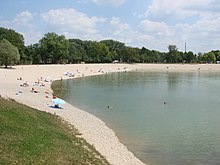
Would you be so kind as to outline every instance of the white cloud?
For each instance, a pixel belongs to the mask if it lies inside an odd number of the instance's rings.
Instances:
[[[3,26],[3,27],[16,30],[18,33],[22,34],[25,40],[25,45],[27,45],[35,43],[39,41],[39,40],[42,36],[41,31],[40,33],[38,29],[37,31],[33,23],[35,14],[32,13],[27,10],[26,10],[17,14],[14,19],[10,20],[7,20],[1,21],[1,26]]]
[[[77,0],[75,1],[79,4],[87,4],[89,0]]]
[[[148,8],[146,12],[145,11],[145,16],[154,20],[166,20],[170,18],[177,19],[179,20],[194,16],[199,16],[204,12],[213,11],[214,8],[216,8],[213,4],[213,0],[192,0],[188,1],[182,0],[175,1],[171,0],[153,0],[152,4],[148,6]]]
[[[7,27],[17,29],[22,29],[20,30],[24,29],[31,28],[33,27],[32,23],[33,19],[33,14],[26,10],[27,11],[22,11],[21,13],[17,14],[15,18],[12,20],[6,20],[1,22],[1,24],[5,27]]]
[[[15,18],[11,20],[5,20],[1,21],[1,25],[5,27],[17,29],[21,29],[25,28],[24,29],[32,27],[32,22],[34,18],[33,19],[33,14],[30,12],[26,10],[27,11],[23,11],[15,16]]]
[[[125,23],[123,23],[119,20],[121,19],[117,17],[112,17],[111,21],[110,22],[111,25],[113,25],[113,27],[118,29],[120,31],[129,30],[130,28],[129,24]]]
[[[220,26],[219,21],[220,23],[220,17],[214,17],[207,19],[207,17],[205,17],[192,24],[186,24],[188,23],[182,24],[178,24],[175,26],[175,30],[180,33],[175,33],[180,35],[178,37],[178,38],[183,41],[184,40],[191,43],[192,49],[199,51],[206,52],[204,51],[209,51],[213,49],[219,49],[220,35]],[[207,47],[209,47],[209,50],[207,50]]]
[[[124,0],[92,0],[93,2],[99,5],[108,5],[112,6],[117,7],[121,5],[126,1]]]
[[[13,21],[13,22],[17,24],[22,24],[20,25],[28,23],[33,20],[33,14],[26,10],[27,11],[23,11],[17,15]]]
[[[121,22],[121,20],[117,17],[112,17],[111,21],[110,19],[110,24],[111,28],[110,26],[112,32],[111,32],[113,37],[115,38],[113,39],[117,39],[121,41],[126,43],[130,43],[132,40],[131,34],[132,35],[134,33],[129,25],[129,24]]]
[[[138,18],[144,19],[140,23],[139,27],[156,40],[156,39],[161,41],[159,51],[162,47],[166,48],[165,45],[174,44],[178,47],[183,51],[185,42],[189,43],[188,46],[189,49],[196,52],[203,51],[201,52],[209,51],[212,49],[218,49],[220,40],[220,24],[218,23],[220,20],[220,12],[219,14],[220,6],[218,0],[189,0],[191,1],[179,0],[175,1],[171,0],[153,0],[151,4],[148,7],[145,13]]]
[[[110,21],[109,22],[110,26],[108,27],[110,28],[109,32],[110,36],[106,38],[111,38],[118,41],[123,42],[127,45],[129,46],[133,46],[142,47],[143,45],[143,43],[146,43],[152,39],[148,34],[141,33],[138,31],[134,29],[127,23],[121,21],[120,18],[116,17],[112,17]],[[145,44],[144,45],[146,46]]]
[[[36,43],[43,37],[43,34],[39,31],[32,30],[28,30],[28,31],[21,32],[23,35],[25,39],[25,45],[28,45]]]
[[[105,19],[103,18],[94,17],[90,17],[83,13],[75,10],[76,9],[70,8],[68,9],[53,9],[49,11],[46,13],[42,14],[42,17],[45,22],[52,27],[57,28],[55,29],[60,29],[60,31],[64,31],[68,32],[84,34],[93,34],[97,33],[97,27],[96,29],[97,23],[101,23],[105,22]]]
[[[172,28],[170,26],[163,22],[156,22],[145,19],[146,20],[144,20],[140,23],[140,27],[145,31],[150,33],[154,33],[154,35],[157,34],[155,35],[159,35],[172,36],[173,35]]]

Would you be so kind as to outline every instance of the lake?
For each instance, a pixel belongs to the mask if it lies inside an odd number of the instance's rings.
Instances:
[[[213,165],[220,164],[220,73],[208,72],[161,72],[139,71],[107,74],[99,76],[94,76],[62,81],[62,90],[61,95],[67,102],[96,116],[103,120],[108,126],[115,131],[121,142],[125,144],[138,158],[149,165],[182,165],[189,164],[202,165],[200,164]]]

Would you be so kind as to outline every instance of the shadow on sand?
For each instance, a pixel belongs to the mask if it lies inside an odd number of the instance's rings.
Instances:
[[[52,105],[54,106],[49,106],[50,108],[59,109],[63,109],[63,108],[58,106]]]

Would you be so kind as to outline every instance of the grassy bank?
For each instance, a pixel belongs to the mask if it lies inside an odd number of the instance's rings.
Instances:
[[[80,139],[78,132],[71,126],[58,117],[54,115],[39,111],[17,103],[11,100],[7,100],[0,98],[0,164],[51,164],[56,165],[75,164],[108,164],[106,160],[90,145],[85,142],[81,137]]]

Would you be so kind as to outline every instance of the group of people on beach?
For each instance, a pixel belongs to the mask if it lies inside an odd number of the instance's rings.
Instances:
[[[30,92],[33,93],[40,93],[41,89],[40,91],[36,89],[38,89],[40,87],[45,87],[47,82],[51,82],[53,81],[48,78],[43,79],[43,77],[41,77],[36,80],[38,81],[35,81],[33,85],[29,85],[30,84],[26,81],[25,81],[19,85],[22,87],[29,87],[31,86],[31,88]],[[55,99],[57,98],[53,92],[50,96],[50,94],[49,90],[47,90],[43,93],[45,93],[45,98],[50,99],[48,98]],[[16,92],[16,95],[19,95],[23,93],[22,90],[18,90],[20,91]],[[54,108],[59,108],[59,106],[60,105],[56,104],[55,103]],[[22,79],[24,78],[20,77],[18,78],[17,79],[17,80],[22,81],[24,80]]]
[[[39,93],[39,91],[34,87],[44,87],[45,85],[45,83],[50,82],[51,82],[53,81],[48,78],[43,79],[43,77],[41,77],[36,80],[38,81],[35,81],[31,88],[30,92],[35,93]],[[22,87],[29,87],[30,86],[28,82],[29,81],[25,81],[21,84],[19,85]],[[22,79],[24,78],[20,77],[18,78],[17,79],[17,80],[22,81],[24,80]]]

